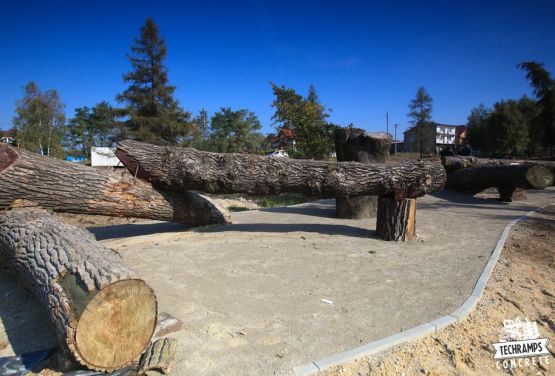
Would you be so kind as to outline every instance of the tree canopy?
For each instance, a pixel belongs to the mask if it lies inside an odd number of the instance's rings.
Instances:
[[[65,131],[65,121],[64,106],[60,99],[56,90],[48,90],[42,93],[36,83],[31,81],[23,88],[24,92],[23,98],[16,102],[16,115],[13,119],[16,143],[19,147],[48,156],[63,157],[63,149],[62,142]]]
[[[421,158],[423,157],[424,153],[431,153],[434,143],[428,141],[430,140],[435,141],[435,128],[431,126],[431,118],[433,99],[422,86],[417,89],[416,97],[409,102],[409,111],[408,116],[412,125],[411,129],[415,131],[416,141]]]
[[[131,71],[123,76],[124,82],[129,84],[128,88],[121,94],[117,96],[118,101],[126,104],[126,113],[128,117],[125,129],[129,135],[138,140],[158,144],[177,144],[190,133],[192,123],[188,121],[190,114],[182,109],[173,95],[176,88],[168,83],[168,71],[163,62],[167,53],[166,43],[159,33],[158,27],[152,18],[148,18],[140,30],[140,37],[136,39],[134,44],[131,48],[131,53],[128,57],[132,67]]]
[[[248,151],[255,151],[260,144],[263,136],[256,131],[261,130],[261,125],[255,114],[245,109],[235,111],[230,108],[226,107],[215,113],[212,117],[210,123],[210,132],[207,143],[210,151],[226,153]]]
[[[530,131],[532,140],[543,148],[544,153],[548,153],[553,157],[555,146],[555,82],[548,71],[545,69],[544,64],[532,61],[527,61],[517,66],[526,72],[526,78],[530,81],[534,94],[538,99],[536,103],[537,112],[530,124]]]
[[[329,116],[324,105],[320,103],[314,86],[310,85],[308,94],[305,99],[293,89],[271,83],[275,98],[272,105],[276,110],[272,118],[279,128],[283,127],[291,129],[295,134],[296,144],[294,150],[290,150],[293,155],[298,158],[317,159],[324,159],[329,158],[334,149],[333,138],[333,130],[335,126],[325,121]]]

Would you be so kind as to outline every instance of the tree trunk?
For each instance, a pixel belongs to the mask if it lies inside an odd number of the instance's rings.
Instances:
[[[407,199],[397,200],[391,197],[378,197],[378,205],[376,231],[377,236],[382,239],[388,241],[404,241],[413,239],[416,235],[415,227],[416,207],[416,199]]]
[[[187,148],[157,146],[130,140],[126,140],[118,145],[116,154],[129,171],[136,172],[138,176],[151,182],[157,187],[170,190],[196,190],[217,193],[227,193],[231,192],[261,195],[284,192],[304,193],[309,195],[321,197],[349,197],[363,195],[385,195],[402,194],[406,197],[418,197],[430,192],[441,190],[445,182],[445,171],[441,164],[427,161],[412,161],[388,165],[378,164],[365,164],[353,162],[334,162],[275,158],[245,154],[222,154],[205,152]]]
[[[445,168],[448,172],[466,168],[499,166],[508,165],[520,165],[525,164],[540,165],[546,167],[555,175],[555,161],[531,160],[501,159],[497,159],[479,158],[471,156],[442,156],[442,162]]]
[[[475,194],[491,187],[497,187],[502,201],[510,201],[515,188],[532,189],[543,189],[553,184],[553,174],[545,166],[526,164],[519,164],[515,165],[496,165],[483,167],[467,168],[448,172],[446,188],[468,192]]]
[[[338,161],[352,161],[366,163],[384,163],[389,155],[392,139],[388,133],[378,132],[372,133],[356,128],[337,128],[334,133],[336,155]],[[338,196],[336,199],[336,214],[339,218],[354,219],[371,218],[376,217],[377,209],[377,196],[359,196],[350,198]]]
[[[110,371],[124,367],[140,355],[148,345],[156,327],[157,303],[152,289],[125,266],[120,256],[97,242],[88,231],[65,223],[41,209],[34,208],[8,210],[0,214],[0,264],[15,274],[21,284],[32,292],[47,309],[61,345],[86,367],[101,371]]]
[[[46,157],[5,145],[0,145],[0,208],[26,206],[25,202],[31,202],[55,211],[85,214],[93,214],[122,217],[131,217],[180,222],[191,225],[203,225],[230,222],[230,214],[206,197],[195,192],[178,193],[158,191],[148,183],[134,178],[127,173],[119,174],[106,169],[97,169]]]

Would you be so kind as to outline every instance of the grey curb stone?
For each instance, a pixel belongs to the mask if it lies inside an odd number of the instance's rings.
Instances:
[[[362,346],[340,353],[331,356],[293,369],[296,376],[305,376],[313,375],[331,367],[350,362],[358,358],[378,353],[398,344],[421,338],[436,331],[440,330],[450,324],[463,321],[471,312],[479,301],[484,291],[490,276],[497,262],[509,233],[512,227],[521,220],[526,218],[544,207],[528,212],[524,215],[510,222],[504,229],[498,241],[471,294],[459,308],[450,314],[421,325],[382,339],[374,341]]]
[[[457,317],[450,315],[446,315],[430,322],[430,324],[434,325],[436,331],[438,331],[444,328],[449,325],[457,322]]]

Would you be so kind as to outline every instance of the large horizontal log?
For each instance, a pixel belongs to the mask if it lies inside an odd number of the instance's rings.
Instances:
[[[17,148],[0,144],[0,208],[23,206],[27,201],[55,211],[85,214],[92,214],[122,217],[131,217],[181,222],[192,225],[203,225],[230,222],[229,213],[208,198],[195,192],[174,193],[156,190],[148,183],[135,178],[127,173],[123,174],[104,169],[97,169],[42,156]]]
[[[65,223],[40,208],[21,208],[0,212],[0,265],[13,273],[24,287],[30,290],[46,308],[62,349],[70,353],[84,366],[101,371],[110,371],[124,367],[140,355],[148,345],[156,327],[157,303],[152,289],[132,271],[126,267],[118,254],[98,243],[88,231]]]
[[[246,154],[224,154],[204,152],[189,148],[157,146],[130,140],[120,142],[115,154],[129,170],[138,176],[153,183],[157,187],[170,190],[196,190],[215,193],[224,193],[233,192],[260,195],[283,192],[296,192],[322,197],[373,195],[405,197],[418,197],[430,192],[442,190],[445,180],[445,170],[441,164],[427,161],[414,161],[391,164],[371,164],[352,162],[335,162],[276,158]]]
[[[555,161],[531,160],[505,159],[499,159],[479,158],[471,156],[442,156],[442,162],[445,168],[448,172],[466,168],[499,166],[528,164],[539,165],[546,167],[555,175]]]
[[[512,194],[516,188],[531,189],[543,189],[553,184],[553,174],[545,166],[526,164],[518,164],[514,165],[498,165],[470,168],[465,168],[448,172],[446,188],[459,190],[475,194],[492,187],[498,188],[503,201],[510,201]]]

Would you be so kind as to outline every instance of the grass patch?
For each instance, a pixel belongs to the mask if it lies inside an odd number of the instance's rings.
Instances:
[[[230,206],[229,205],[228,210],[232,212],[238,212],[251,210],[249,208],[240,206]]]
[[[293,205],[303,203],[310,201],[308,197],[302,194],[292,193],[282,193],[280,194],[270,195],[259,198],[259,205],[265,208],[281,207]]]

